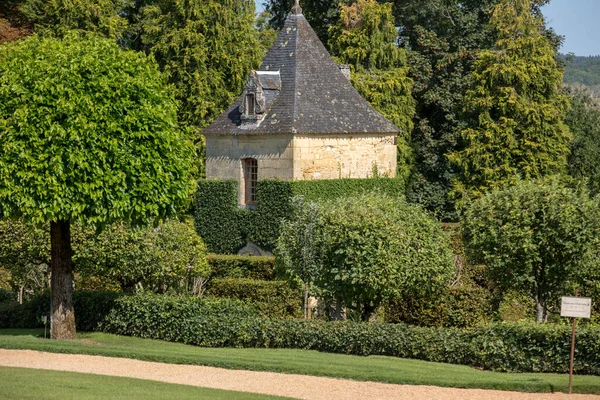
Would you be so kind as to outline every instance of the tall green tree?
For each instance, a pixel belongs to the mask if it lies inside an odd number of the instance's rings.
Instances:
[[[124,7],[130,0],[23,0],[20,10],[38,33],[61,36],[72,30],[94,32],[110,38],[121,38],[125,33],[128,27],[128,22],[122,13]]]
[[[177,124],[175,100],[155,62],[142,54],[121,49],[114,41],[91,35],[68,34],[62,39],[34,37],[0,47],[0,216],[18,218],[34,224],[50,223],[52,310],[51,334],[53,338],[75,338],[75,319],[72,302],[73,272],[71,237],[71,223],[76,222],[99,229],[116,220],[128,221],[134,224],[144,224],[174,214],[178,205],[187,200],[193,185],[189,172],[193,154],[191,146],[184,138]]]
[[[199,160],[203,160],[204,142],[200,134],[201,129],[209,125],[220,113],[224,111],[241,92],[249,71],[257,67],[263,54],[261,45],[254,27],[254,1],[247,0],[153,0],[134,11],[137,21],[131,24],[137,27],[135,41],[130,42],[133,47],[153,55],[175,89],[180,105],[178,114],[180,123],[191,128],[188,133],[196,145]],[[197,167],[203,169],[202,161]]]
[[[498,39],[493,49],[481,52],[473,68],[473,86],[464,99],[465,112],[470,119],[470,126],[461,132],[466,148],[450,154],[449,159],[462,171],[455,190],[463,196],[477,197],[491,189],[515,182],[519,178],[530,179],[565,172],[571,134],[565,122],[565,117],[569,107],[569,100],[561,91],[563,74],[555,58],[555,50],[543,31],[543,22],[534,15],[529,0],[503,0],[495,7],[491,21]]]
[[[578,179],[586,179],[590,190],[594,194],[600,193],[600,111],[595,106],[594,101],[587,91],[583,91],[568,89],[568,93],[572,105],[566,117],[566,122],[573,134],[573,140],[570,145],[571,151],[568,160],[568,171],[571,176]]]
[[[586,191],[572,188],[557,179],[546,179],[535,182],[518,181],[514,186],[503,189],[497,189],[474,201],[466,210],[462,223],[467,254],[472,262],[485,264],[489,276],[499,288],[505,291],[515,290],[526,293],[535,301],[537,322],[545,321],[550,303],[556,304],[563,295],[575,295],[575,289],[590,287],[590,281],[597,278],[600,270],[597,257],[598,239],[600,232],[600,215],[597,201],[591,200]]]
[[[328,29],[338,21],[340,12],[340,4],[351,4],[354,0],[301,0],[300,3],[304,15],[323,44],[328,45],[329,34]],[[271,14],[270,24],[275,30],[279,30],[283,25],[294,4],[295,0],[264,0],[265,10]]]
[[[413,83],[409,77],[406,51],[398,46],[391,3],[379,4],[374,0],[359,0],[355,4],[348,6],[342,5],[339,19],[330,29],[330,39],[329,43],[331,51],[341,63],[350,64],[352,71],[351,81],[354,87],[375,108],[402,130],[398,142],[398,176],[406,181],[411,171],[410,133],[413,127],[412,119],[415,108],[415,102],[411,94]]]

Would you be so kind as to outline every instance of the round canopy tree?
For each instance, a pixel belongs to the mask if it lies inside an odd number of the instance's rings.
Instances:
[[[467,254],[472,262],[485,264],[489,275],[500,289],[521,291],[529,294],[536,304],[536,320],[542,323],[547,317],[549,300],[558,301],[561,295],[573,294],[573,286],[582,286],[591,277],[598,275],[598,267],[593,252],[597,250],[597,239],[600,235],[600,218],[597,201],[590,199],[585,190],[579,191],[568,187],[555,178],[534,182],[519,181],[516,185],[503,189],[497,189],[471,203],[463,217],[462,224]]]
[[[376,193],[367,193],[358,196],[339,199],[324,205],[320,221],[322,239],[319,271],[315,285],[331,295],[337,306],[342,304],[359,312],[363,320],[367,320],[382,302],[395,298],[432,293],[448,284],[455,273],[449,239],[443,232],[439,224],[419,207],[409,204],[403,199],[398,199]],[[337,307],[336,318],[340,316]]]
[[[33,37],[0,47],[0,215],[38,224],[49,221],[51,229],[51,283],[52,291],[51,334],[53,338],[75,338],[75,323],[72,302],[73,270],[70,225],[74,221],[100,229],[113,221],[122,220],[135,224],[145,224],[174,214],[179,204],[187,199],[192,186],[189,171],[194,149],[183,137],[177,125],[175,100],[155,62],[142,54],[123,50],[113,41],[90,35],[67,34],[63,39]]]

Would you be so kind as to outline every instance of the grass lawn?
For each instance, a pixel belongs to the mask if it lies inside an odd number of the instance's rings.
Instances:
[[[202,388],[144,380],[67,372],[19,368],[0,367],[0,395],[2,399],[60,399],[140,399],[145,400],[149,398],[164,399],[200,399],[223,400],[276,400],[285,398],[255,394]]]
[[[372,381],[401,384],[426,385],[449,387],[508,390],[528,392],[566,392],[568,387],[568,375],[554,374],[536,374],[530,373],[514,374],[483,371],[463,366],[381,356],[371,356],[367,357],[322,353],[314,351],[278,349],[256,349],[204,348],[180,344],[99,333],[79,333],[76,341],[53,341],[36,337],[44,330],[0,330],[0,348],[11,349],[29,349],[49,352],[111,356],[178,364],[190,364],[260,371],[269,371],[351,379],[362,381]],[[600,394],[600,376],[574,376],[574,393]]]

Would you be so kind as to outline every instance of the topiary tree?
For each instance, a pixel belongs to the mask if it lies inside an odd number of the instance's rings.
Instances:
[[[178,205],[187,199],[193,185],[188,172],[192,161],[193,149],[183,138],[177,125],[175,100],[153,60],[139,53],[124,51],[114,42],[91,35],[68,34],[62,39],[33,37],[0,47],[0,216],[18,218],[35,224],[50,223],[52,304],[51,337],[59,339],[75,338],[75,324],[72,301],[73,275],[71,237],[71,223],[75,221],[99,229],[116,220],[124,220],[138,225],[162,219],[174,213]]]
[[[361,195],[339,199],[325,205],[320,219],[322,238],[321,262],[315,285],[327,293],[338,305],[342,304],[359,312],[363,320],[367,320],[383,301],[406,296],[431,293],[448,284],[454,273],[453,259],[448,237],[444,233],[438,223],[417,206],[408,204],[405,200],[374,193],[366,193]]]
[[[549,300],[571,293],[574,285],[584,283],[591,276],[598,276],[598,266],[593,263],[592,252],[600,232],[600,218],[597,201],[591,200],[584,189],[574,189],[566,186],[556,178],[535,182],[520,181],[513,186],[493,191],[472,203],[465,212],[462,223],[467,254],[471,261],[485,264],[491,279],[503,290],[526,291],[536,302],[536,320],[541,323],[547,318]]]
[[[305,201],[301,195],[292,198],[291,204],[292,208],[292,217],[282,222],[280,235],[278,239],[275,253],[278,264],[292,279],[298,278],[304,283],[304,318],[308,320],[308,299],[311,288],[318,275],[322,263],[321,259],[322,253],[320,246],[322,242],[320,219],[320,208],[318,204]]]
[[[457,193],[465,197],[477,197],[492,189],[515,182],[518,178],[533,179],[565,172],[571,134],[564,120],[569,106],[568,98],[561,92],[563,74],[556,61],[554,47],[543,31],[543,21],[533,13],[530,0],[501,0],[495,8],[490,22],[496,32],[498,39],[493,49],[482,51],[473,66],[473,88],[466,94],[464,106],[470,126],[461,132],[466,147],[449,155],[450,160],[461,169],[461,177],[455,188]]]

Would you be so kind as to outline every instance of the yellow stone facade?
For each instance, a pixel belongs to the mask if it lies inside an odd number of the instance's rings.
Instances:
[[[375,170],[381,176],[394,177],[396,172],[396,155],[395,134],[344,134],[312,135],[212,135],[206,137],[206,176],[210,179],[236,179],[239,183],[239,203],[243,205],[245,190],[243,164],[245,159],[252,158],[257,160],[258,168],[258,179],[307,180],[372,177]]]

